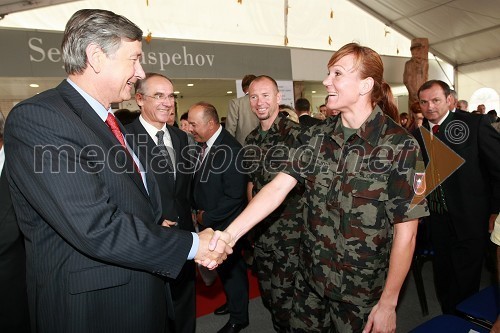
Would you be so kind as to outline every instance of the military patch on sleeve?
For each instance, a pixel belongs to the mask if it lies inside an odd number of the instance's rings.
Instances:
[[[413,189],[415,194],[420,196],[424,194],[426,189],[425,174],[426,173],[420,173],[416,172],[414,176]]]

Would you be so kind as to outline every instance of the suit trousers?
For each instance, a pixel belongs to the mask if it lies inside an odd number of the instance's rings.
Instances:
[[[196,327],[196,306],[195,283],[195,279],[196,275],[195,270],[195,262],[192,260],[187,261],[176,279],[169,279],[171,294],[174,305],[174,319],[168,319],[168,332],[179,333],[195,333]]]
[[[451,218],[447,212],[441,214],[432,212],[429,218],[430,236],[431,242],[434,250],[433,267],[435,284],[437,296],[444,314],[454,314],[456,305],[468,297],[479,291],[481,278],[482,267],[486,244],[486,238],[477,239],[473,238],[459,240],[456,234]]]
[[[241,324],[246,325],[249,321],[248,313],[249,293],[249,287],[246,262],[245,264],[242,254],[242,246],[238,242],[233,250],[233,254],[230,255],[224,263],[217,268],[217,272],[221,280],[226,295],[229,313],[230,313],[230,322],[236,324]]]

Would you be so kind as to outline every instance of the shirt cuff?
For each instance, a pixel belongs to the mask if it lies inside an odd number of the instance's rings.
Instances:
[[[192,246],[187,258],[187,260],[191,260],[194,259],[199,247],[199,237],[196,233],[192,232],[193,240]]]

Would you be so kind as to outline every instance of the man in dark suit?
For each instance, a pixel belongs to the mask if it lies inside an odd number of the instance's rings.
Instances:
[[[135,97],[142,114],[134,121],[125,128],[133,135],[134,143],[140,153],[146,152],[148,166],[148,170],[152,172],[159,186],[162,210],[163,225],[189,231],[195,231],[192,219],[190,197],[190,188],[192,176],[191,162],[187,153],[188,145],[188,138],[186,133],[175,127],[167,125],[167,121],[175,106],[175,98],[173,85],[170,79],[160,74],[147,72],[145,78],[136,82],[135,87],[136,92]],[[170,320],[171,332],[182,333],[194,333],[196,325],[195,265],[193,261],[187,261],[176,279],[169,279],[174,306],[175,320]]]
[[[224,230],[243,209],[246,204],[246,192],[247,177],[242,172],[240,151],[242,147],[219,123],[217,111],[213,105],[203,102],[192,105],[188,112],[188,121],[195,140],[202,145],[199,156],[193,182],[193,205],[197,212],[197,221],[201,229],[208,227],[218,230]],[[224,264],[218,267],[217,271],[222,282],[226,295],[230,319],[218,333],[236,333],[248,325],[248,280],[246,266],[241,254],[241,245],[237,245],[233,253]]]
[[[3,138],[5,118],[0,111],[0,219],[0,328],[0,332],[9,333],[20,333],[29,332],[29,321],[28,306],[26,288],[26,271],[25,266],[26,260],[23,239],[18,227],[15,214],[10,195],[9,187],[4,163],[5,157],[3,143]]]
[[[163,277],[176,278],[187,259],[193,258],[210,267],[216,266],[230,249],[224,246],[212,252],[208,251],[208,242],[213,231],[197,234],[162,226],[160,196],[158,186],[152,174],[144,171],[147,163],[124,139],[124,130],[111,113],[111,103],[130,99],[134,83],[145,76],[140,62],[142,31],[126,18],[104,10],[84,9],[75,13],[67,23],[62,42],[62,57],[68,76],[60,85],[16,105],[7,118],[5,135],[6,157],[12,199],[20,228],[25,238],[28,297],[32,332],[51,332],[165,332],[167,311],[172,306]]]
[[[306,99],[304,98],[300,98],[296,100],[295,105],[295,110],[298,116],[299,122],[300,123],[302,127],[309,127],[313,125],[317,124],[321,122],[321,120],[314,118],[310,116],[310,102]]]
[[[432,80],[423,84],[417,92],[422,112],[425,118],[423,126],[466,161],[448,177],[444,170],[449,169],[448,161],[440,161],[434,144],[425,145],[420,131],[414,132],[424,153],[424,158],[428,164],[430,160],[438,187],[427,196],[430,212],[429,224],[431,240],[435,254],[433,260],[434,274],[437,295],[444,313],[454,313],[457,304],[479,290],[481,273],[489,226],[491,231],[500,206],[500,135],[496,133],[485,118],[463,113],[450,113],[451,95],[449,86],[444,81]]]

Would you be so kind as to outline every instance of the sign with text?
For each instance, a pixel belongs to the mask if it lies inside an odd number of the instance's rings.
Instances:
[[[292,74],[290,50],[285,48],[224,44],[200,42],[177,41],[162,39],[153,39],[149,44],[143,41],[143,53],[141,62],[146,72],[159,72],[173,78],[225,79],[243,76],[248,73],[252,73],[256,75],[265,74],[281,80],[292,80]],[[15,77],[65,77],[60,46],[63,32],[45,32],[30,30],[18,30],[0,29],[0,44],[9,47],[0,54],[0,76]]]

